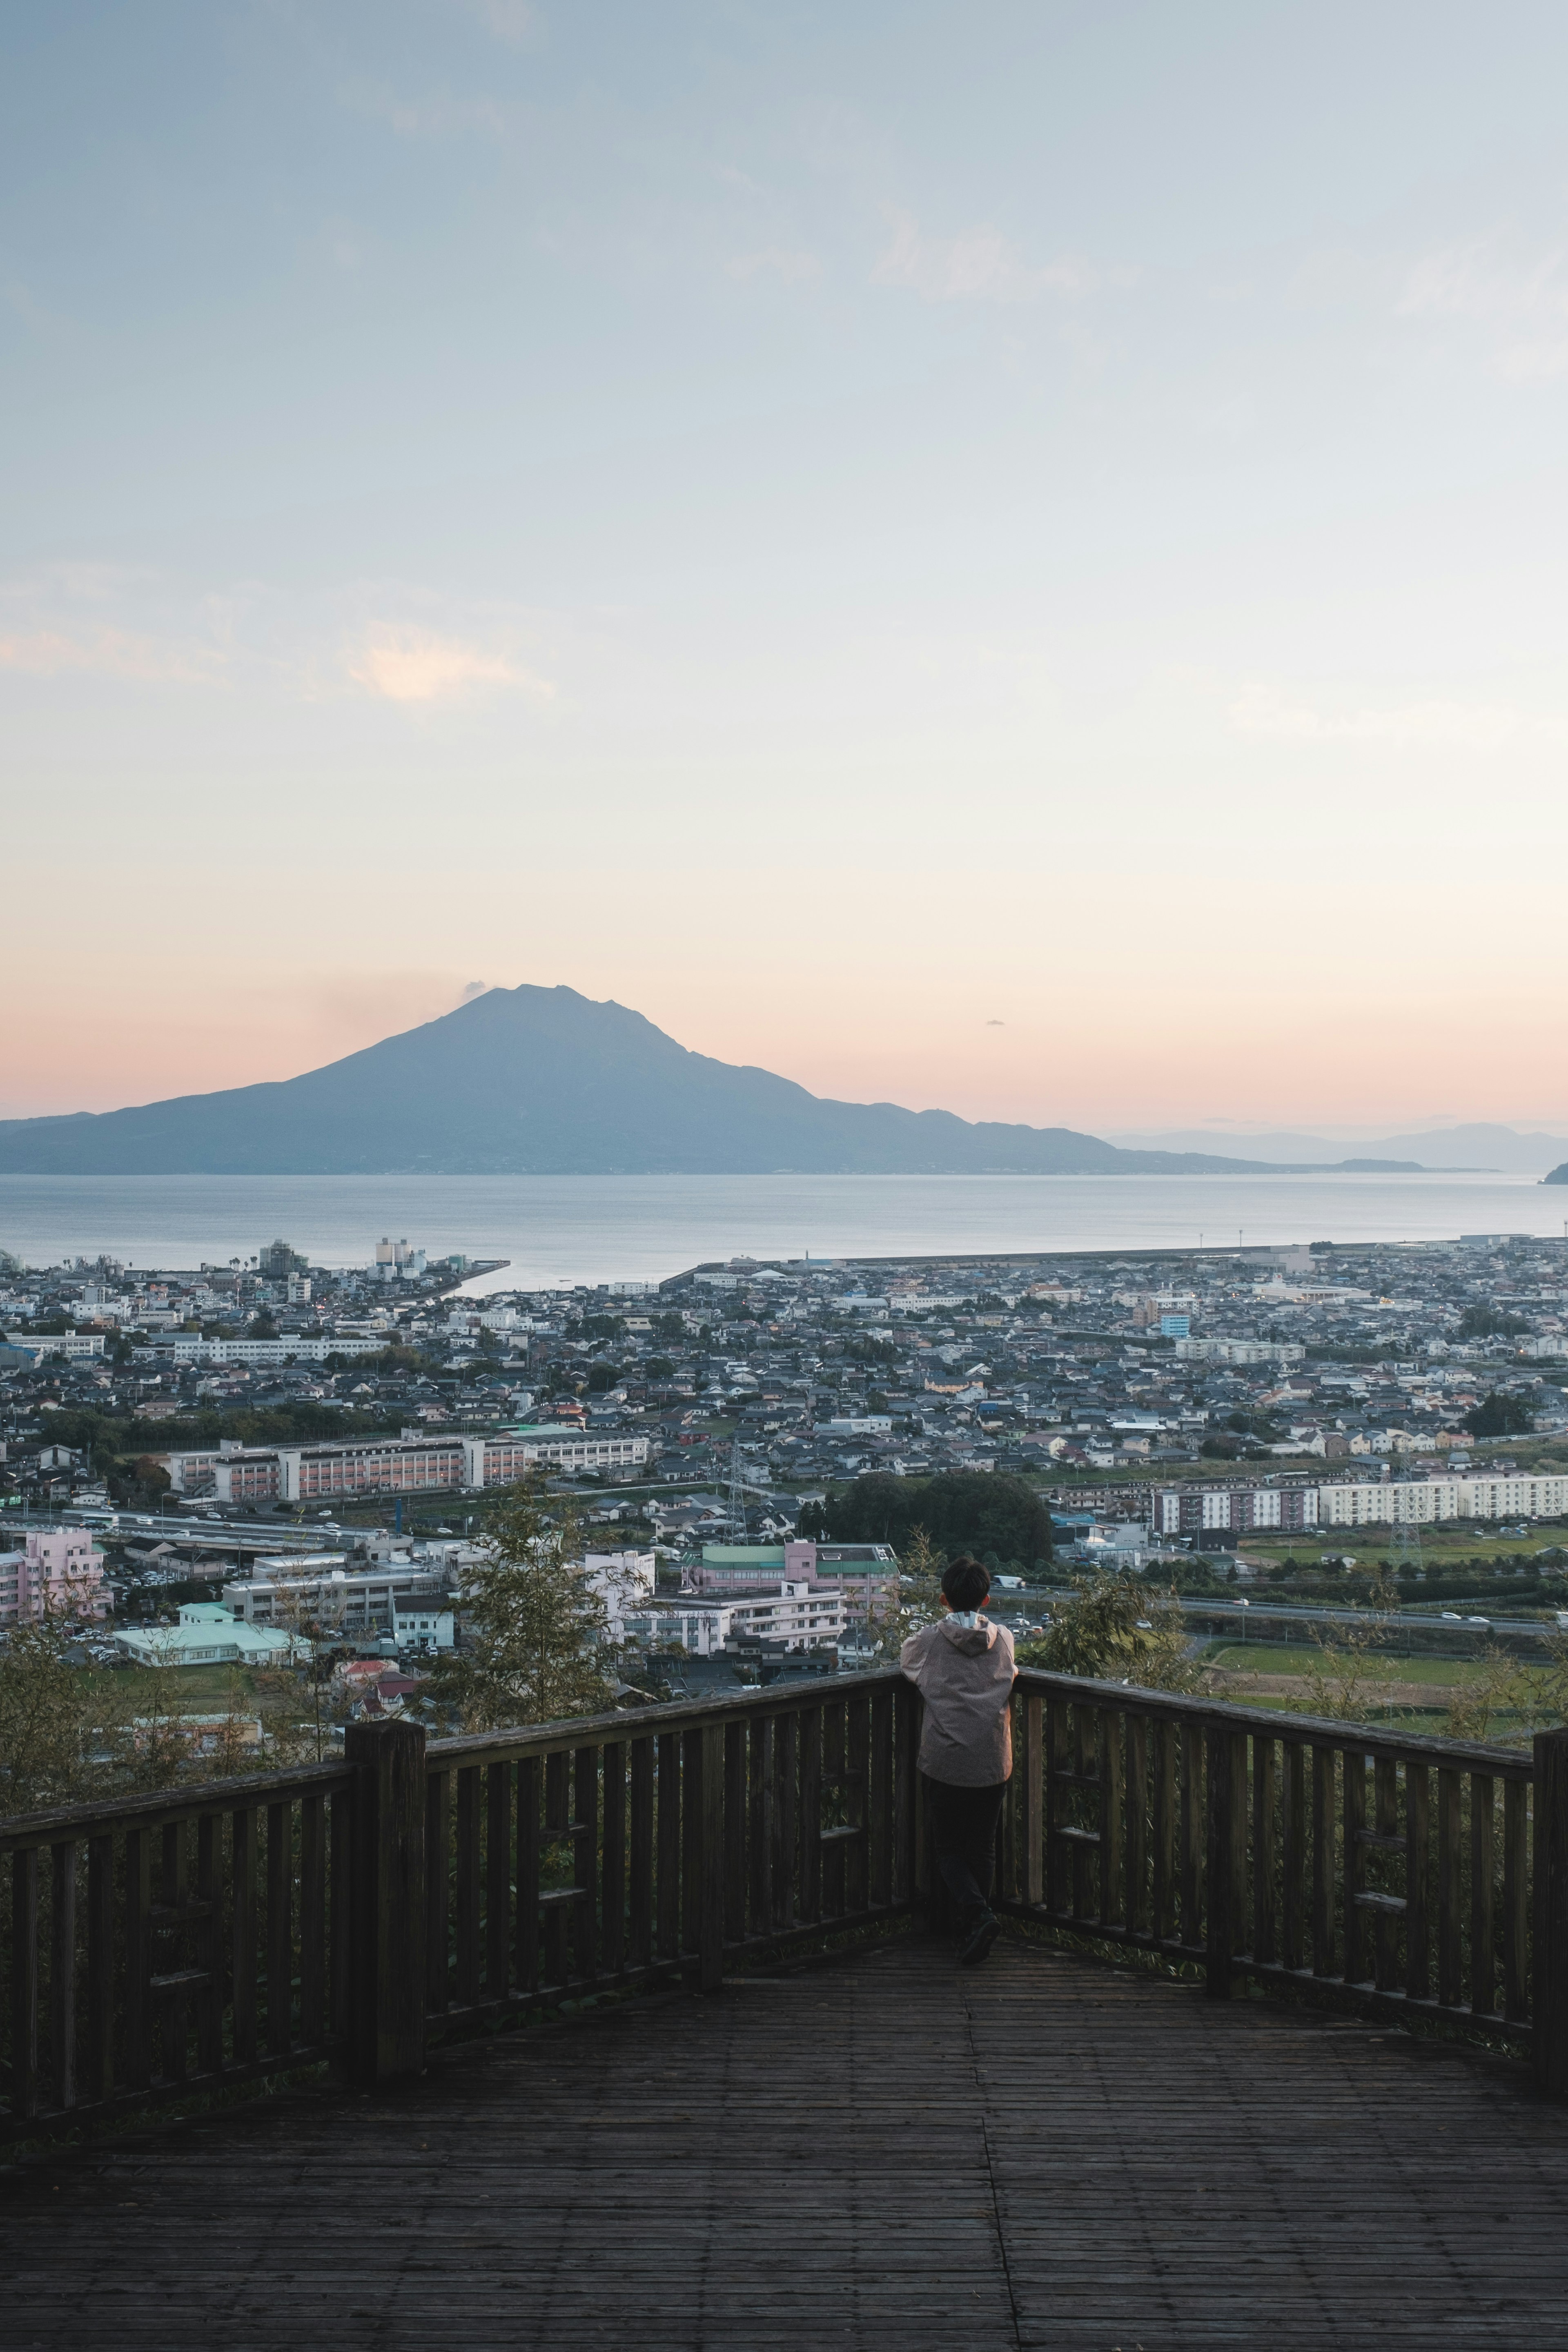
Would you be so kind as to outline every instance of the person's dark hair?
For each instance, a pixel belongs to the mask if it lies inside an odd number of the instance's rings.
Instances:
[[[942,1591],[952,1609],[966,1612],[980,1609],[988,1598],[991,1585],[990,1573],[983,1564],[969,1555],[963,1555],[949,1564],[942,1577]]]

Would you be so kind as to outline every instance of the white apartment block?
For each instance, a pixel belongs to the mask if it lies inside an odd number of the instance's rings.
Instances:
[[[1239,1484],[1212,1487],[1194,1484],[1154,1490],[1151,1499],[1152,1527],[1158,1536],[1310,1530],[1350,1528],[1568,1517],[1568,1475],[1472,1475],[1454,1476],[1278,1486]]]
[[[786,1580],[769,1592],[756,1592],[742,1599],[704,1601],[688,1597],[626,1616],[626,1635],[659,1643],[677,1642],[689,1655],[707,1656],[718,1654],[731,1638],[743,1636],[780,1643],[793,1651],[837,1643],[845,1633],[847,1614],[842,1592],[803,1580]]]

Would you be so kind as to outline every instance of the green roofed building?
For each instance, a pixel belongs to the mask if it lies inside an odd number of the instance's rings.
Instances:
[[[183,1603],[176,1626],[116,1630],[115,1640],[123,1654],[137,1664],[182,1666],[223,1664],[256,1665],[285,1664],[296,1648],[290,1634],[272,1628],[248,1623],[220,1603]]]

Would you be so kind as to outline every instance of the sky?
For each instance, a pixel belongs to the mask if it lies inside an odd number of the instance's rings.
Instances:
[[[1568,170],[1563,136],[1568,16],[1546,5],[1127,5],[1047,0],[55,0],[0,16],[0,893],[5,941],[0,1116],[94,1108],[293,1074],[453,1008],[476,985],[563,984],[636,1007],[693,1049],[778,1070],[822,1093],[1093,1129],[1210,1121],[1402,1128],[1435,1116],[1550,1122],[1568,1117],[1560,942],[1568,756]]]

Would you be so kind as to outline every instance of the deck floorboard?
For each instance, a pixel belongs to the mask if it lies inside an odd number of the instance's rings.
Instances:
[[[321,2343],[353,2352],[763,2352],[822,2345],[888,2352],[1143,2352],[1236,2346],[1252,2352],[1568,2347],[1568,2111],[1535,2098],[1517,2062],[1470,2057],[1268,2000],[1209,2003],[1196,1990],[1005,1937],[984,1971],[960,1972],[939,1944],[898,1942],[706,1998],[679,1994],[437,2053],[421,2083],[374,2100],[333,2088],[288,2094],[16,2168],[0,2181],[0,2337],[11,2352],[299,2352]]]

